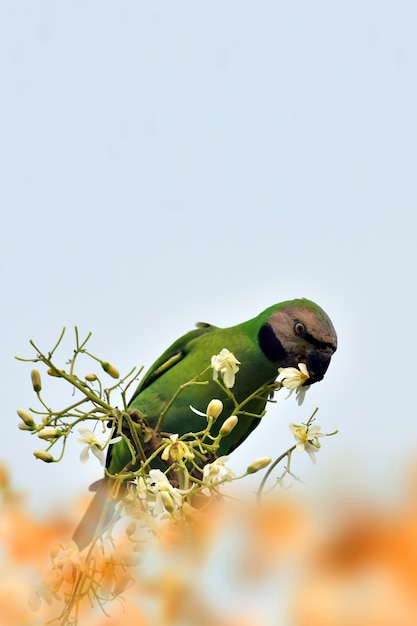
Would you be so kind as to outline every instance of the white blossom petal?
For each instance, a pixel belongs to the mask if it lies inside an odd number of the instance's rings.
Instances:
[[[289,425],[289,427],[296,441],[296,450],[300,452],[307,452],[314,464],[316,461],[315,454],[321,447],[319,440],[320,437],[326,436],[325,434],[320,432],[321,428],[319,425],[303,424],[300,425],[293,423]]]
[[[190,406],[191,411],[198,415],[202,417],[206,417],[206,413],[204,413],[198,410],[191,405]]]
[[[285,387],[291,390],[296,389],[304,385],[306,381],[310,378],[306,365],[303,363],[298,363],[298,369],[294,367],[280,368],[278,370],[279,374],[277,380],[279,382]]]
[[[80,458],[81,462],[84,463],[88,460],[90,451],[97,457],[103,466],[105,458],[103,447],[104,449],[104,442],[97,437],[94,432],[87,428],[81,427],[78,430],[81,436],[78,440],[79,443],[83,443],[87,444],[85,448],[81,451]]]
[[[148,494],[154,498],[154,502],[148,500],[148,504],[154,515],[158,516],[166,512],[166,508],[164,500],[160,493],[167,492],[172,501],[178,509],[182,506],[182,496],[180,491],[172,486],[165,474],[161,470],[155,469],[151,469],[146,479]]]
[[[89,446],[87,446],[83,448],[80,454],[80,460],[82,464],[86,463],[89,459]]]
[[[211,356],[211,366],[213,369],[213,380],[217,380],[219,372],[221,375],[225,386],[229,388],[233,387],[235,382],[235,375],[239,370],[240,360],[239,362],[233,353],[226,348],[223,348],[219,354]]]
[[[311,385],[305,385],[296,389],[296,399],[299,406],[303,404],[307,391],[310,389]]]
[[[227,456],[221,456],[213,462],[205,465],[203,469],[203,482],[205,486],[209,487],[213,487],[223,482],[231,480],[234,476],[234,474],[230,468],[228,468],[225,464],[229,457]]]
[[[105,456],[104,451],[95,445],[94,445],[92,446],[91,447],[91,451],[96,457],[99,461],[102,466],[104,466],[105,460]]]

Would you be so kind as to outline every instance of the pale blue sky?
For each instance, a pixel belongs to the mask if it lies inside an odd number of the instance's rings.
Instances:
[[[382,486],[417,453],[417,422],[412,397],[415,355],[417,150],[417,3],[409,1],[295,2],[100,2],[12,2],[0,6],[0,152],[2,227],[0,272],[3,286],[1,375],[4,403],[0,458],[8,462],[16,485],[31,490],[38,504],[60,484],[60,494],[79,492],[102,473],[98,463],[81,466],[76,443],[63,465],[46,466],[31,455],[42,443],[17,429],[16,408],[34,404],[28,366],[13,361],[14,354],[29,355],[28,339],[35,338],[44,349],[50,348],[63,326],[94,332],[91,348],[126,372],[135,364],[148,366],[172,341],[202,320],[226,327],[252,317],[271,304],[297,296],[317,301],[331,316],[339,336],[339,348],[324,382],[312,388],[301,410],[292,399],[273,408],[261,426],[233,456],[232,465],[237,471],[258,455],[278,456],[291,442],[287,423],[306,420],[316,405],[320,407],[318,420],[327,431],[339,428],[340,435],[324,443],[315,469],[307,457],[298,459],[298,472],[306,478],[337,474],[336,466]],[[71,394],[48,380],[49,404],[66,403]]]

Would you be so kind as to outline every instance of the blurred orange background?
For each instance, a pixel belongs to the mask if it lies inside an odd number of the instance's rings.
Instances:
[[[23,495],[14,492],[6,468],[1,468],[2,495],[0,523],[1,554],[0,623],[6,626],[38,626],[54,619],[56,624],[87,624],[91,626],[111,626],[122,623],[138,626],[213,626],[416,626],[417,619],[417,473],[410,471],[399,491],[406,494],[390,502],[373,501],[358,494],[313,494],[309,492],[276,491],[259,506],[252,505],[254,495],[249,493],[245,504],[227,501],[204,512],[189,511],[186,527],[170,520],[163,524],[140,546],[138,563],[128,556],[134,544],[121,532],[115,552],[95,561],[95,568],[100,571],[97,588],[81,601],[73,615],[78,621],[68,621],[63,613],[65,596],[83,561],[83,556],[73,555],[53,570],[51,556],[56,558],[59,544],[65,548],[86,504],[85,498],[68,507],[68,511],[41,520],[28,513]],[[42,580],[47,580],[52,593],[47,603],[33,592]]]

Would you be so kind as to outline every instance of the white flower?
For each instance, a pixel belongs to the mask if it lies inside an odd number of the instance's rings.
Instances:
[[[168,438],[164,439],[168,444],[163,451],[161,455],[162,460],[168,461],[170,457],[175,461],[179,461],[183,459],[188,460],[192,460],[195,455],[187,444],[180,440],[178,434],[173,434]]]
[[[327,435],[320,433],[321,427],[318,425],[312,425],[304,424],[300,425],[293,423],[288,426],[297,442],[296,449],[300,452],[307,452],[314,464],[316,461],[315,454],[320,449],[321,445],[318,439]]]
[[[298,363],[298,369],[293,367],[281,368],[278,369],[279,374],[277,381],[290,390],[287,399],[295,390],[298,404],[300,405],[303,403],[306,393],[310,387],[310,385],[305,385],[306,381],[310,378],[306,365],[303,363]]]
[[[221,456],[213,462],[205,465],[203,469],[203,484],[208,487],[212,487],[216,486],[225,481],[230,481],[234,476],[234,474],[230,468],[226,467],[224,463],[228,460],[229,456]]]
[[[295,389],[301,386],[310,378],[306,365],[303,363],[298,363],[298,369],[294,367],[280,368],[278,369],[279,375],[277,381],[282,383],[282,385],[291,390]]]
[[[46,602],[48,605],[52,605],[53,597],[57,595],[63,582],[73,584],[78,578],[80,572],[84,565],[77,546],[73,540],[69,540],[60,543],[52,548],[51,552],[52,564],[52,568],[47,574],[44,580],[31,591],[28,599],[31,609],[35,611],[39,610],[42,601]]]
[[[153,513],[157,516],[165,511],[171,512],[175,509],[181,508],[182,502],[182,497],[180,491],[172,486],[165,474],[160,469],[152,469],[146,478],[147,488],[149,493],[154,496]]]
[[[103,466],[105,461],[104,446],[104,442],[97,437],[94,432],[89,429],[83,427],[78,429],[81,436],[78,440],[79,443],[83,443],[87,444],[81,452],[80,457],[81,462],[84,463],[88,461],[90,451],[97,457]]]
[[[211,356],[211,366],[213,369],[213,380],[217,380],[219,372],[221,375],[225,386],[229,388],[233,388],[235,381],[235,375],[239,370],[238,366],[240,363],[236,358],[233,353],[226,348],[223,348],[219,354]]]

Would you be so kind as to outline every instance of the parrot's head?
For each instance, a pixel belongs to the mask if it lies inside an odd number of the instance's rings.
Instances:
[[[323,379],[330,363],[331,358],[337,348],[337,336],[331,320],[319,306],[309,300],[301,299],[284,303],[272,313],[260,329],[258,338],[261,349],[269,359],[281,367],[297,367],[299,363],[305,363],[310,376],[305,384],[310,385]]]

